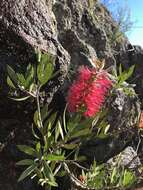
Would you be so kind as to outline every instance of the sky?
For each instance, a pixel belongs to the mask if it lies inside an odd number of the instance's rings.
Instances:
[[[130,32],[127,34],[130,41],[132,43],[136,45],[141,45],[143,48],[143,0],[128,0],[127,3],[131,12],[131,18],[133,21],[133,26]],[[124,1],[126,0],[122,0],[120,1]]]
[[[109,8],[113,7],[112,8],[112,9],[119,6],[125,6],[129,9],[127,10],[130,10],[131,17],[131,21],[133,21],[133,25],[129,32],[125,34],[128,36],[130,42],[134,45],[139,45],[143,47],[143,0],[107,0],[113,2],[110,4]],[[113,6],[110,5],[114,4]],[[116,3],[116,7],[115,5]]]

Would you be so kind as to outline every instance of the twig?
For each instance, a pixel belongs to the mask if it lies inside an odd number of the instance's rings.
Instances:
[[[89,172],[90,171],[92,170],[86,168],[82,166],[78,163],[72,160],[65,160],[64,162],[72,164],[78,167],[79,168]]]
[[[70,179],[72,183],[75,187],[76,188],[80,190],[97,190],[94,188],[89,188],[88,189],[87,184],[84,184],[73,175],[70,171],[67,164],[64,162],[63,161],[63,165],[65,170],[70,178]]]

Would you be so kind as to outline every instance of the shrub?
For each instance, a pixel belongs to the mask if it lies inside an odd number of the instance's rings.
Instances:
[[[132,74],[134,67],[132,67],[126,71],[122,72],[121,66],[119,70],[119,76],[115,72],[113,76],[103,69],[89,68],[84,66],[80,69],[78,78],[77,79],[70,88],[67,99],[67,105],[61,117],[58,115],[57,111],[54,111],[45,104],[41,103],[41,96],[44,92],[43,86],[54,76],[56,77],[57,73],[54,73],[54,58],[49,55],[39,52],[37,55],[37,65],[29,64],[25,73],[17,73],[9,66],[7,67],[8,71],[7,81],[11,91],[18,91],[17,96],[20,97],[11,98],[17,101],[26,101],[31,98],[34,99],[33,103],[37,106],[34,114],[32,126],[33,142],[29,145],[18,145],[19,150],[27,154],[27,158],[16,163],[17,165],[26,166],[27,168],[23,171],[18,180],[20,181],[28,177],[37,179],[38,183],[46,189],[50,190],[52,186],[57,188],[58,184],[55,178],[68,175],[73,183],[77,184],[85,188],[90,188],[103,189],[103,187],[126,187],[131,185],[135,180],[134,174],[130,171],[124,168],[119,167],[117,162],[117,167],[113,168],[112,166],[102,165],[97,165],[95,161],[92,167],[89,169],[82,166],[83,161],[86,162],[86,157],[78,155],[81,143],[93,137],[96,138],[106,138],[110,134],[108,133],[110,126],[106,120],[106,115],[108,108],[106,108],[104,102],[108,99],[114,88],[125,88],[123,84]],[[83,172],[79,176],[71,170],[71,165]],[[130,96],[129,90],[125,90]]]

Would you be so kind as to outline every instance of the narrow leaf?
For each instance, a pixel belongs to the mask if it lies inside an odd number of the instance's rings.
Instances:
[[[65,159],[64,155],[60,155],[48,154],[47,159],[47,160],[52,161],[61,161],[65,160]]]
[[[64,140],[64,135],[62,127],[60,121],[58,121],[58,126],[60,134],[61,134],[62,140]]]
[[[50,55],[44,54],[41,55],[41,60],[39,64],[38,63],[37,73],[38,79],[41,84],[42,85],[43,85],[51,78],[53,71],[54,67],[53,69],[53,59]]]
[[[49,168],[49,164],[45,161],[43,163],[44,167],[44,171],[43,171],[46,178],[50,180],[48,181],[51,182],[51,185],[56,186],[58,185],[56,184],[54,176],[50,167]]]
[[[24,159],[26,160],[22,160],[16,163],[16,165],[31,165],[35,162],[31,159]]]
[[[18,180],[18,182],[22,181],[23,180],[31,174],[37,166],[33,164],[34,165],[29,166],[20,176]]]
[[[77,144],[65,144],[63,147],[66,149],[72,150],[73,149],[77,147],[79,145]]]
[[[7,79],[7,83],[10,87],[15,89],[15,87],[12,81],[8,75]]]
[[[26,145],[17,145],[18,149],[26,154],[33,156],[36,156],[36,152],[34,148],[33,150],[33,148]]]
[[[25,88],[28,89],[26,88],[30,89],[29,88],[32,84],[33,82],[34,84],[34,74],[35,76],[34,68],[32,64],[29,64],[26,71],[25,78]]]
[[[16,74],[14,70],[8,65],[7,66],[7,71],[10,78],[13,82],[17,84],[18,79]]]
[[[25,89],[25,82],[26,82],[23,74],[21,73],[17,73],[18,81],[19,85],[24,87]]]
[[[77,138],[82,136],[89,135],[91,132],[88,128],[86,129],[84,129],[77,132],[74,132],[70,134],[71,136],[69,137],[73,138]]]

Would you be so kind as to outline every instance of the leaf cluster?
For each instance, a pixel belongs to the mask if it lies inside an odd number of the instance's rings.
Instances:
[[[94,188],[99,190],[104,189],[123,189],[130,188],[136,181],[136,177],[133,171],[130,170],[125,168],[120,164],[120,160],[118,158],[114,164],[103,164],[97,165],[95,161],[91,168],[89,172],[84,172],[84,170],[82,170],[82,174],[84,181],[87,185],[90,188]]]

